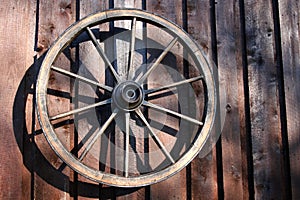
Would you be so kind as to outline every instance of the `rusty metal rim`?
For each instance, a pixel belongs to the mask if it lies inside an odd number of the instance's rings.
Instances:
[[[123,187],[135,187],[149,185],[164,180],[178,172],[188,164],[199,152],[205,143],[211,131],[214,121],[216,109],[216,90],[214,78],[210,67],[200,48],[187,33],[178,26],[167,20],[159,16],[142,10],[132,9],[114,9],[92,14],[71,26],[59,37],[49,50],[42,64],[37,81],[36,92],[36,101],[38,118],[46,138],[52,148],[61,159],[70,167],[77,172],[86,177],[97,182],[114,186]],[[189,150],[177,162],[166,168],[160,171],[147,174],[136,177],[130,177],[128,178],[106,173],[90,168],[82,163],[69,152],[63,145],[58,138],[50,122],[47,107],[47,93],[48,81],[50,73],[50,69],[58,54],[77,36],[87,27],[102,23],[107,21],[127,17],[131,18],[135,17],[153,24],[158,24],[167,29],[172,33],[180,38],[194,54],[194,59],[199,69],[203,74],[206,85],[207,96],[206,115],[205,121],[201,132]]]

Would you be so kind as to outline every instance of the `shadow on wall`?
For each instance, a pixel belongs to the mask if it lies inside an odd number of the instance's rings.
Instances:
[[[34,128],[36,123],[35,106],[35,85],[38,73],[45,55],[45,54],[35,61],[35,62],[26,72],[19,86],[14,100],[13,111],[13,124],[15,137],[23,157],[23,164],[28,169],[31,174],[31,195],[33,198],[35,175],[36,174],[47,183],[60,190],[68,193],[72,196],[79,196],[95,198],[105,198],[112,198],[115,196],[120,196],[132,193],[140,189],[141,188],[127,188],[103,187],[95,182],[95,184],[79,181],[74,182],[69,179],[71,178],[62,172],[64,167],[57,169],[51,164],[43,154],[35,142],[35,137],[42,134],[42,130],[35,130]],[[28,130],[25,122],[31,122],[32,130]],[[28,114],[28,108],[31,108],[32,116],[26,115],[26,111]],[[70,187],[65,187],[67,182]],[[71,120],[66,123],[73,123]],[[32,102],[28,99],[32,97]],[[62,126],[66,124],[61,124]]]

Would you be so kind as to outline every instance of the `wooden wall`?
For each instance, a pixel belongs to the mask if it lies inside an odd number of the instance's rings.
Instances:
[[[0,61],[1,65],[0,86],[0,199],[154,199],[300,199],[300,51],[299,40],[300,2],[296,0],[176,0],[71,0],[3,0],[0,5]],[[157,184],[141,188],[124,189],[100,185],[85,179],[74,173],[59,160],[46,142],[35,117],[34,88],[38,67],[43,54],[49,46],[70,24],[91,13],[115,7],[133,7],[157,13],[181,26],[202,46],[210,61],[216,63],[227,93],[226,106],[226,118],[222,135],[215,148],[204,158],[195,158],[190,165],[172,178]],[[75,139],[65,135],[65,140],[70,142]]]

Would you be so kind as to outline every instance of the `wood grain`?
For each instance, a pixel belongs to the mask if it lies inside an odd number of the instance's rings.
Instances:
[[[288,134],[289,152],[291,181],[292,199],[300,199],[300,193],[299,189],[300,180],[300,138],[299,134],[300,128],[299,122],[300,118],[300,108],[299,103],[300,97],[299,93],[300,89],[300,56],[299,41],[300,43],[299,34],[299,12],[300,6],[298,1],[292,1],[289,0],[285,1],[279,1],[279,11],[281,34],[282,58],[283,70],[285,98],[286,106],[286,117]]]
[[[219,2],[216,4],[218,53],[218,66],[220,81],[220,85],[225,85],[226,105],[220,105],[221,113],[226,112],[225,123],[221,134],[222,142],[223,176],[224,186],[224,199],[246,199],[243,193],[242,165],[241,161],[242,159],[240,131],[244,131],[242,126],[244,117],[244,108],[243,103],[240,105],[243,98],[242,93],[243,95],[242,73],[240,73],[241,65],[241,52],[239,49],[240,34],[239,25],[239,16],[238,1],[232,0],[233,1]],[[223,94],[223,88],[220,88],[220,94]]]
[[[245,1],[246,29],[248,60],[250,101],[251,117],[251,124],[253,155],[254,179],[255,199],[275,199],[281,197],[283,184],[281,177],[283,173],[280,166],[281,148],[281,126],[279,116],[279,107],[276,77],[276,68],[274,47],[273,22],[272,7],[270,1],[255,1],[250,0]]]
[[[118,73],[122,76],[127,74],[127,70],[125,66],[128,66],[129,61],[130,41],[130,36],[128,31],[128,33],[115,37],[115,56],[117,60]],[[144,151],[145,146],[143,138],[135,138],[135,144],[129,145],[129,172],[133,172],[138,173],[138,167],[139,163],[137,160],[137,156],[144,160],[144,156],[140,157],[140,153]],[[137,190],[116,188],[116,193],[125,192],[125,195],[119,196],[116,198],[119,200],[133,200],[146,199],[145,192],[145,188],[144,187],[140,188],[135,189]],[[143,0],[130,0],[126,1],[118,0],[114,0],[114,8],[133,8],[142,9]],[[143,63],[143,56],[137,53],[133,53],[133,63],[132,68],[137,69],[138,66]],[[128,21],[122,21],[114,23],[115,27],[125,28],[126,29],[131,30],[132,26],[132,20]],[[137,133],[143,135],[144,129],[136,126],[134,120],[130,120],[130,127],[134,135]],[[143,32],[141,32],[143,24],[137,21],[136,28],[136,38],[143,39]],[[119,146],[124,147],[124,136],[123,139],[118,139]],[[144,48],[141,43],[135,43],[136,48]],[[139,155],[131,156],[130,155],[134,155],[132,149],[133,147],[139,154]],[[124,135],[124,133],[117,129],[116,135]],[[119,168],[123,168],[123,166],[119,166]],[[132,143],[132,141],[129,142]]]
[[[192,161],[191,166],[191,199],[218,199],[218,194],[216,156],[215,142],[212,142],[204,146],[205,152],[200,152],[201,156],[197,157]],[[214,66],[214,62],[212,60],[211,32],[210,13],[210,5],[209,1],[197,0],[196,1],[188,0],[187,3],[187,14],[188,32],[196,41],[203,50],[206,55],[207,55],[210,65]]]
[[[75,6],[74,2],[68,1],[43,1],[39,1],[38,42],[37,49],[40,56],[44,53],[63,31],[73,22],[75,18],[71,9]],[[49,164],[62,173],[66,175],[60,182],[63,182],[63,187],[58,189],[55,184],[50,185],[38,173],[35,177],[34,190],[34,197],[37,199],[49,199],[53,198],[60,199],[70,199],[70,195],[68,192],[70,188],[70,182],[69,177],[71,173],[70,169],[65,167],[64,163],[57,157],[50,147],[43,134],[35,136],[35,140],[37,147],[42,153],[44,157],[48,160]],[[70,99],[66,98],[62,98],[55,94],[53,95],[48,95],[48,107],[50,116],[68,111],[70,107]],[[69,93],[70,89],[70,78],[55,72],[50,74],[49,85],[52,90],[63,91]],[[71,139],[70,137],[71,125],[64,125],[64,126],[56,128],[56,132],[60,139],[65,145],[65,147],[71,149]],[[55,63],[56,66],[69,70],[71,65],[70,61],[66,56],[62,55],[58,57]],[[44,163],[40,162],[36,159],[35,163],[37,168],[44,166]],[[64,119],[70,118],[68,117]]]
[[[187,190],[185,178],[186,176],[186,171],[184,168],[182,171],[170,178],[162,182],[152,185],[151,186],[151,199],[185,199],[187,195]],[[181,26],[183,25],[182,16],[182,3],[179,1],[171,1],[165,0],[167,1],[151,1],[147,2],[147,10],[155,13],[167,18],[171,21]],[[169,97],[162,99],[163,103],[158,101],[161,105],[168,106],[168,104],[172,104],[176,107],[176,103],[172,102],[170,99],[177,99],[173,97],[167,100]],[[171,41],[169,40],[173,38],[163,37],[163,34],[160,38],[156,37],[158,42],[162,44],[166,43],[166,41]],[[178,68],[182,68],[182,61],[180,58],[176,58],[176,65]],[[177,120],[175,120],[169,124],[176,129],[178,129],[178,124]],[[155,75],[162,78],[164,74],[159,72]],[[164,141],[170,141],[171,138],[166,137]],[[155,82],[155,79],[160,79],[153,76],[152,80]],[[154,31],[147,34],[157,34]],[[152,82],[150,76],[149,78],[149,82]],[[155,114],[151,117],[157,117]],[[173,110],[178,109],[177,108],[173,108]],[[180,49],[177,50],[180,52]]]
[[[26,71],[34,61],[34,38],[35,20],[34,22],[36,1],[3,1],[0,6],[0,14],[1,30],[0,45],[1,71],[4,78],[1,79],[0,90],[0,108],[1,112],[0,121],[0,155],[1,159],[0,164],[0,199],[28,199],[32,195],[30,190],[31,184],[31,178],[30,169],[24,166],[25,161],[21,154],[25,155],[24,143],[25,137],[23,140],[24,132],[26,125],[24,122],[25,114],[24,108],[25,104],[23,99],[25,95],[24,78]]]
[[[103,77],[104,75],[104,63],[100,57],[93,44],[90,42],[80,44],[78,48],[79,53],[78,58],[79,69],[78,73],[96,80],[104,83]],[[112,197],[116,195],[110,194],[106,191],[108,187],[103,186],[80,175],[78,177],[78,199],[101,199],[107,197]],[[79,16],[79,20],[95,12],[104,10],[108,9],[109,5],[108,1],[79,1],[79,7],[76,14]],[[94,122],[88,126],[86,124],[91,122],[88,120],[81,120],[78,124],[78,130],[79,134],[78,143],[85,136],[82,134],[86,134],[100,124]],[[88,165],[99,169],[99,159],[96,158],[99,152],[101,154],[100,149],[103,145],[100,148],[100,144],[98,141],[94,146],[91,151],[99,151],[91,156],[87,160],[83,161]],[[97,98],[95,88],[91,88],[80,83],[77,85],[78,89],[78,94],[88,96],[92,98]],[[91,190],[88,195],[84,195],[79,191],[89,190],[94,187],[98,189]],[[98,27],[90,27],[93,29],[98,29],[101,31],[105,31],[99,29],[103,27],[96,26]],[[89,127],[89,129],[85,131],[85,127]],[[94,186],[99,185],[96,187]]]
[[[274,22],[274,6],[277,1],[251,0],[244,0],[215,1],[216,17],[217,51],[213,52],[213,42],[211,28],[214,24],[210,14],[212,1],[194,0],[171,1],[167,0],[110,0],[105,1],[93,0],[89,1],[69,0],[43,0],[13,1],[3,0],[0,6],[0,23],[3,27],[0,31],[0,60],[1,64],[0,105],[1,114],[0,119],[0,199],[162,199],[218,199],[220,184],[217,180],[217,172],[216,149],[214,148],[203,159],[201,154],[193,160],[190,166],[166,181],[146,187],[125,189],[105,186],[75,175],[53,152],[41,131],[35,115],[33,89],[34,78],[44,54],[57,37],[72,23],[93,12],[115,7],[143,8],[161,15],[185,28],[203,49],[211,65],[213,55],[218,54],[217,60],[222,82],[225,86],[227,95],[226,119],[222,137],[222,160],[223,168],[218,168],[223,175],[224,199],[247,199],[253,197],[257,199],[285,199],[288,195],[290,182],[293,199],[299,199],[300,169],[300,139],[299,134],[300,106],[300,82],[299,15],[300,5],[298,1],[288,0],[278,1],[279,9],[280,36],[276,35],[276,18]],[[83,64],[90,67],[91,72],[98,73],[96,63],[102,64],[96,51],[88,49],[93,45],[81,45],[79,57]],[[70,98],[60,98],[55,92],[49,99],[53,114],[71,109]],[[56,86],[49,84],[52,89],[70,90],[73,81],[54,72],[50,79]],[[69,133],[74,131],[73,125],[65,125],[57,130],[67,148],[73,148],[75,139]],[[76,52],[72,50],[69,58],[61,56],[56,63],[68,70],[76,59]],[[102,44],[106,52],[113,56],[117,48],[119,53],[128,48],[128,42],[118,43],[123,48]],[[247,61],[243,61],[242,42],[244,38],[246,42]],[[244,152],[249,148],[246,135],[252,134],[252,152]],[[239,16],[241,2],[245,2],[245,16]],[[243,66],[247,62],[248,80],[242,80],[245,73]],[[249,101],[250,119],[248,123],[245,109]],[[285,119],[287,128],[287,143],[285,143],[284,123]],[[279,95],[283,86],[285,97],[285,103]],[[245,21],[245,38],[240,26]],[[254,195],[248,184],[254,181]],[[283,171],[288,169],[287,158],[291,164],[289,173]],[[251,124],[251,130],[246,130],[246,123]],[[278,50],[278,40],[281,45],[281,56]],[[126,59],[121,60],[116,64],[127,63]],[[250,98],[249,100],[244,89],[249,90]],[[130,27],[130,23],[126,23],[119,26]],[[244,88],[244,82],[249,83],[249,88]],[[160,73],[152,80],[159,80]],[[178,66],[183,64],[181,60],[177,60]],[[283,74],[279,74],[278,68],[282,68]],[[286,105],[286,117],[282,110]],[[288,149],[289,157],[283,157]],[[109,26],[100,29],[109,31]],[[171,137],[163,137],[164,142]],[[101,75],[99,81],[105,81]],[[253,156],[253,165],[249,161]],[[114,160],[112,155],[107,160]],[[161,38],[157,41],[162,41],[167,38]],[[168,103],[163,99],[160,103]],[[36,138],[29,137],[32,133]],[[134,165],[137,161],[132,158]],[[122,141],[115,140],[122,145]],[[253,180],[251,171],[253,166]],[[156,116],[155,112],[149,115]],[[109,147],[108,153],[113,149]],[[154,147],[155,143],[149,144]],[[285,176],[290,173],[290,177]]]

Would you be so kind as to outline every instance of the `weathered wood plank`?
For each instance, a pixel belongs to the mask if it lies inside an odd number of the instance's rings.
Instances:
[[[281,197],[283,184],[281,177],[282,173],[280,165],[281,147],[280,139],[281,133],[281,126],[279,116],[278,99],[276,75],[276,70],[273,28],[274,28],[271,1],[257,1],[247,0],[245,3],[247,48],[248,58],[249,84],[251,115],[251,125],[253,154],[255,199],[276,199]]]
[[[218,2],[216,5],[216,14],[218,50],[218,67],[220,80],[220,84],[225,85],[226,101],[226,105],[219,105],[222,113],[226,110],[226,114],[225,123],[221,134],[222,142],[223,176],[224,186],[224,199],[246,199],[243,193],[242,164],[241,140],[240,133],[243,128],[244,111],[243,98],[243,89],[241,68],[241,59],[242,53],[239,48],[240,35],[239,24],[239,16],[238,1],[234,0],[223,2]],[[224,91],[220,87],[221,95]]]
[[[101,77],[104,76],[103,66],[104,64],[94,46],[91,41],[88,43],[84,43],[79,45],[78,49],[79,53],[78,58],[79,64],[79,69],[78,74],[82,73],[88,76],[87,73],[92,73],[91,78],[101,82]],[[83,184],[78,184],[78,199],[101,199],[105,196],[114,196],[114,194],[107,194],[106,187],[104,187],[100,184],[97,189],[90,192],[90,197],[82,196],[80,191],[88,190],[94,185],[98,185],[93,181],[89,180],[80,175],[78,177],[78,182]],[[79,20],[92,13],[104,10],[109,8],[108,1],[80,1],[77,15],[79,16]],[[83,137],[83,136],[93,129],[96,130],[96,126],[101,124],[91,124],[88,126],[89,120],[81,120],[81,122],[78,122],[78,143]],[[99,152],[101,155],[100,149],[101,147],[98,141],[90,151],[93,151],[92,155],[89,159],[85,161],[86,164],[95,168],[99,168]],[[78,90],[77,90],[79,95],[85,95],[94,98],[98,98],[95,96],[96,92],[92,90],[96,88],[87,88],[82,84],[77,84]],[[90,127],[89,130],[85,130],[85,127]],[[93,28],[102,28],[98,26]]]
[[[88,15],[93,13],[99,11],[105,10],[109,8],[109,4],[108,1],[104,1],[93,0],[89,1],[79,1],[79,18],[81,19]]]
[[[299,188],[300,182],[300,136],[299,134],[300,130],[300,126],[299,122],[300,118],[300,92],[300,56],[299,41],[300,43],[299,32],[300,29],[299,24],[299,13],[300,5],[298,1],[285,0],[287,1],[279,1],[279,11],[281,34],[282,57],[283,71],[285,89],[285,96],[287,120],[289,151],[291,181],[292,199],[300,199],[300,192]]]
[[[186,199],[187,195],[186,178],[186,169],[183,169],[182,171],[170,178],[162,182],[150,186],[151,195],[151,199]],[[168,19],[181,26],[183,25],[182,12],[182,1],[148,1],[146,7],[148,11],[153,12],[167,18]],[[172,101],[177,97],[166,97],[168,98],[157,99],[156,103],[158,103],[167,107],[172,105],[172,109],[176,111],[176,102]],[[158,84],[163,83],[164,73],[157,71],[156,76],[149,77],[148,83]],[[156,35],[157,41],[163,44],[172,39],[162,35],[158,38]],[[177,120],[172,121],[168,120],[164,123],[168,123],[172,127],[179,130],[179,126]],[[183,68],[183,63],[182,58],[177,56],[176,61],[175,59],[176,64],[179,69]],[[170,142],[175,139],[166,137],[161,139],[166,142]],[[149,116],[156,119],[159,115],[149,112]],[[155,39],[155,31],[150,29],[148,34],[150,37],[152,33]],[[182,49],[175,49],[180,53],[182,53]],[[164,75],[168,79],[168,74]],[[150,142],[150,149],[151,147],[151,140]],[[148,85],[151,87],[151,84]]]
[[[216,154],[216,150],[214,147],[214,142],[210,143],[210,144],[205,146],[205,152],[200,153],[201,157],[197,157],[192,161],[191,166],[191,199],[217,199],[218,195],[217,176]],[[210,65],[214,66],[212,59],[211,33],[210,14],[210,1],[198,0],[195,1],[189,0],[187,2],[187,21],[188,25],[187,29],[188,33],[192,36],[203,50],[203,51],[207,56]]]
[[[115,36],[115,45],[115,58],[117,59],[116,64],[118,69],[118,73],[122,76],[125,76],[128,70],[128,68],[130,56],[129,52],[131,47],[130,45],[131,39],[128,38],[132,35],[128,32],[124,35]],[[135,144],[129,145],[129,175],[129,177],[131,173],[138,173],[139,163],[137,160],[137,156],[141,156],[139,155],[131,156],[133,152],[131,149],[134,148],[138,152],[144,152],[145,145],[143,138],[135,138]],[[141,199],[145,199],[145,187],[136,190],[116,188],[117,199],[120,200],[132,199],[135,200]],[[142,9],[143,0],[129,0],[125,1],[121,0],[114,0],[114,8],[135,8]],[[143,61],[143,55],[138,54],[133,52],[133,60],[131,68],[136,69]],[[127,21],[114,22],[114,26],[131,30],[132,26],[133,20]],[[116,129],[116,134],[122,136],[122,140],[121,138],[116,139],[117,146],[124,147],[126,141],[125,140],[124,134],[120,129]],[[139,39],[143,39],[143,32],[141,31],[143,27],[142,23],[136,21],[136,25],[135,36]],[[131,129],[135,135],[138,131],[141,135],[144,129],[134,125],[135,124],[133,120],[129,120]],[[120,169],[124,169],[125,158],[122,163],[115,167]],[[140,43],[135,42],[135,48],[143,48]],[[116,152],[117,156],[121,157],[125,154],[121,152]],[[126,192],[124,195],[120,196],[117,194]]]
[[[0,46],[1,69],[3,73],[2,77],[9,77],[0,84],[0,98],[2,114],[0,118],[1,131],[0,136],[0,199],[28,199],[32,198],[41,199],[67,199],[72,198],[68,193],[70,185],[68,176],[73,173],[66,167],[63,172],[67,175],[63,179],[59,179],[65,187],[57,187],[52,180],[39,177],[39,172],[31,179],[30,169],[22,162],[22,154],[29,146],[22,146],[23,142],[15,135],[22,136],[22,129],[26,128],[31,132],[31,121],[26,121],[26,127],[13,127],[8,119],[14,119],[21,123],[24,118],[32,118],[33,96],[30,94],[27,100],[27,110],[16,118],[12,117],[13,99],[18,88],[19,84],[27,69],[34,61],[33,56],[36,0],[29,1],[4,1],[0,6],[0,22],[7,28],[1,29]],[[247,46],[250,90],[251,128],[253,144],[255,198],[260,199],[284,198],[286,184],[283,180],[282,163],[282,144],[279,104],[277,86],[276,56],[273,27],[273,19],[271,1],[259,1],[247,0],[245,5]],[[227,116],[222,137],[222,146],[224,191],[226,199],[248,199],[247,175],[243,169],[246,165],[242,149],[243,142],[240,134],[245,132],[245,125],[244,96],[241,54],[240,50],[239,15],[238,0],[231,0],[227,2],[216,2],[217,19],[218,61],[220,73],[225,77],[221,80],[226,80],[227,104]],[[300,55],[299,42],[299,2],[290,0],[279,1],[279,10],[281,26],[282,55],[285,89],[289,149],[290,153],[291,180],[293,199],[300,199],[300,194],[298,188],[300,183],[299,124],[299,80]],[[152,199],[185,199],[188,195],[193,199],[218,199],[217,188],[216,153],[215,149],[204,158],[196,158],[191,165],[191,180],[186,180],[186,170],[161,183],[150,186]],[[50,1],[40,0],[39,27],[39,55],[43,54],[56,37],[63,31],[75,20],[75,1]],[[209,2],[202,0],[187,0],[187,30],[197,41],[211,58],[211,34],[210,29]],[[73,198],[83,199],[92,198],[143,199],[151,198],[144,188],[137,190],[106,187],[96,189],[97,183],[78,177],[78,195]],[[180,25],[183,25],[181,1],[147,1],[149,11],[159,13]],[[36,138],[37,145],[51,164],[55,167],[60,167],[62,163],[51,149],[41,133]],[[94,11],[108,8],[108,1],[80,1],[80,19]],[[141,1],[121,1],[114,1],[115,7],[132,7],[141,8]],[[68,99],[60,102],[58,108],[68,108],[70,103]],[[84,55],[97,56],[87,51],[80,57],[88,63],[93,62]],[[66,135],[62,139],[72,147],[73,139]],[[36,168],[43,172],[44,165],[40,164],[40,160],[35,160]],[[70,62],[62,57],[60,63],[70,66]],[[191,194],[186,194],[189,190],[185,183],[191,181]],[[26,155],[23,159],[34,158],[34,155]],[[62,84],[70,80],[63,80],[58,84]],[[93,192],[86,192],[89,188],[93,188]],[[66,127],[65,131],[71,130],[70,126]],[[20,101],[20,108],[25,103]],[[34,178],[35,184],[30,184]],[[40,129],[37,123],[36,129]],[[30,195],[34,190],[34,196]]]
[[[75,5],[75,2],[67,1],[45,1],[43,0],[39,2],[38,50],[40,56],[44,53],[56,39],[71,23],[73,23],[75,18],[72,9]],[[68,177],[72,174],[69,168],[63,167],[63,163],[51,149],[43,134],[42,134],[35,137],[35,139],[37,146],[51,165],[57,169],[61,168],[60,170],[67,175],[60,181],[64,182],[64,188],[55,188],[58,186],[48,184],[47,180],[43,180],[38,174],[35,177],[34,191],[36,199],[70,199],[68,192],[70,188],[70,181]],[[70,99],[57,97],[55,93],[54,95],[49,95],[48,99],[49,111],[50,116],[70,110]],[[54,72],[50,76],[50,80],[49,87],[55,90],[69,92],[70,90],[70,78]],[[55,130],[61,141],[65,144],[66,148],[72,148],[70,133],[71,125],[65,125],[62,127],[55,128]],[[70,61],[66,56],[62,55],[56,60],[55,65],[69,70],[71,65]],[[36,161],[36,168],[43,167],[43,163]]]
[[[25,151],[23,144],[23,139],[25,126],[24,121],[26,115],[25,110],[24,97],[25,93],[24,89],[24,85],[20,84],[25,75],[25,72],[34,61],[34,47],[35,13],[36,1],[2,1],[0,7],[0,20],[2,27],[0,31],[1,35],[0,40],[0,57],[2,77],[0,87],[0,108],[1,112],[0,121],[0,155],[1,159],[0,164],[0,199],[29,199],[31,196],[31,177],[30,170],[23,165],[24,160],[22,157]]]

